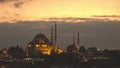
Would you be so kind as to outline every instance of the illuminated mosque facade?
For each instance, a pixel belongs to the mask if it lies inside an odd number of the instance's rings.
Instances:
[[[57,45],[57,27],[56,22],[53,30],[53,27],[51,27],[51,41],[49,41],[47,37],[43,34],[41,33],[36,35],[31,42],[28,43],[26,48],[27,56],[33,55],[37,55],[42,54],[49,55],[53,52],[55,53],[59,53],[63,52],[63,50],[59,49]]]

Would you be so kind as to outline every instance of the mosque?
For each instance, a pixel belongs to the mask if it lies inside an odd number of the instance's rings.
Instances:
[[[41,54],[50,55],[51,53],[55,53],[59,54],[63,52],[69,52],[67,53],[72,52],[78,52],[80,47],[80,42],[78,41],[80,41],[79,37],[79,33],[78,32],[77,39],[77,46],[75,43],[75,37],[73,37],[73,44],[68,46],[66,50],[59,49],[57,43],[57,26],[55,22],[54,28],[54,30],[52,26],[51,29],[51,41],[43,34],[41,33],[36,35],[33,39],[33,40],[28,43],[25,50],[26,50],[27,57],[28,56],[33,56]]]
[[[58,48],[57,43],[57,27],[56,22],[53,30],[53,27],[51,27],[51,41],[49,41],[47,37],[43,34],[41,33],[36,35],[33,39],[33,40],[28,43],[26,48],[27,56],[30,56],[33,55],[31,56],[35,55],[44,54],[49,55],[53,52],[58,53],[58,54],[62,52],[63,52],[63,50]]]
[[[73,44],[72,44],[67,47],[67,51],[68,53],[75,52],[79,52],[80,48],[80,43],[79,32],[76,38],[77,38],[77,45],[75,42],[75,36],[73,36]]]

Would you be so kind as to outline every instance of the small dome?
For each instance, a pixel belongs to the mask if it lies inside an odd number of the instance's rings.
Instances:
[[[71,44],[73,45],[69,45],[67,48],[68,53],[69,52],[73,52],[77,51],[77,46],[76,48],[75,44]]]

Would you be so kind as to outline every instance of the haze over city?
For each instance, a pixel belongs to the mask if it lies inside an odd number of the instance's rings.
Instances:
[[[112,49],[116,48],[120,49],[120,42],[119,44],[120,36],[120,30],[119,32],[120,26],[120,3],[119,5],[120,1],[118,0],[86,0],[88,1],[80,0],[34,0],[0,0],[0,10],[1,8],[0,15],[0,48],[4,48],[17,45],[24,47],[28,42],[32,40],[35,35],[39,33],[43,33],[44,34],[50,39],[50,29],[52,25],[56,22],[57,22],[58,30],[58,46],[63,49],[67,47],[68,45],[72,44],[72,39],[73,35],[76,35],[79,31],[80,35],[80,39],[81,45],[85,46],[86,47],[95,47],[103,49],[107,48],[108,49]]]

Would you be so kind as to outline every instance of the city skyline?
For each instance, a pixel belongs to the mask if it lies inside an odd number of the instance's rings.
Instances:
[[[0,0],[0,68],[120,68],[120,35],[120,4],[120,0]]]

